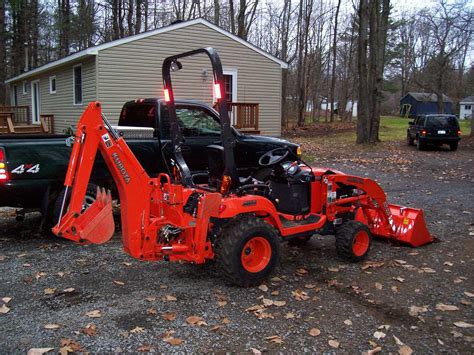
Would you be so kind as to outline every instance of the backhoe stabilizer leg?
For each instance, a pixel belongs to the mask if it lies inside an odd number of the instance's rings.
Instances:
[[[102,244],[110,240],[114,233],[115,229],[112,208],[112,199],[110,191],[107,191],[98,187],[96,199],[83,213],[78,213],[70,210],[62,219],[61,225],[53,228],[53,232],[57,235],[74,241],[80,243],[85,243]]]

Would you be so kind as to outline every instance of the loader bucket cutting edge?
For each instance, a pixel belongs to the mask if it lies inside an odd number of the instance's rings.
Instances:
[[[390,226],[386,230],[376,223],[381,220],[372,214],[372,221],[375,221],[373,228],[372,233],[378,236],[385,237],[407,244],[413,247],[418,247],[433,242],[434,240],[433,236],[429,232],[425,222],[423,210],[413,208],[398,206],[400,205],[388,204],[391,214],[391,218],[389,218]]]
[[[102,190],[98,187],[96,200],[76,219],[74,226],[80,239],[93,244],[102,244],[110,240],[114,233],[115,228],[112,210],[112,199],[110,191],[106,192],[105,189]]]

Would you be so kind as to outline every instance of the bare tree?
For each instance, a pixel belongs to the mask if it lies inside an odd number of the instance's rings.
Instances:
[[[332,68],[331,87],[329,96],[331,105],[330,122],[334,122],[334,108],[335,96],[336,76],[337,42],[338,20],[341,3],[341,0],[338,0],[334,21],[333,45],[332,48],[333,49]],[[339,107],[339,112],[341,109]]]

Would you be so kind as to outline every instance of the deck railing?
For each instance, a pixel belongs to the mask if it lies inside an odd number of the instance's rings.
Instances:
[[[30,112],[30,107],[28,106],[0,106],[0,114],[10,114],[11,117],[14,123],[18,125],[27,125],[32,124]]]
[[[232,102],[228,102],[227,104],[229,108],[229,114],[233,123],[233,126],[238,129],[245,133],[259,133],[259,103]]]
[[[44,133],[49,134],[54,133],[54,115],[50,114],[40,114],[40,122],[37,124],[32,124],[29,114],[29,106],[0,106],[0,134],[39,134]]]

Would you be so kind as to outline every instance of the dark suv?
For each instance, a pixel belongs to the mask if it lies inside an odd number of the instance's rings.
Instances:
[[[418,116],[414,121],[409,122],[409,127],[407,130],[407,141],[408,145],[416,145],[419,150],[423,150],[429,145],[441,146],[441,145],[445,144],[449,145],[450,150],[454,151],[457,149],[461,134],[459,123],[456,116],[447,114],[430,114]]]

